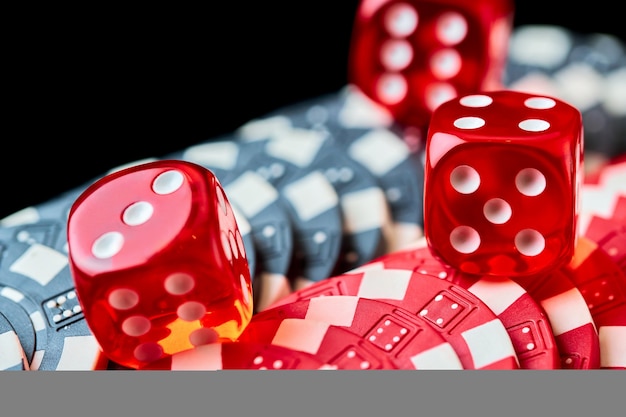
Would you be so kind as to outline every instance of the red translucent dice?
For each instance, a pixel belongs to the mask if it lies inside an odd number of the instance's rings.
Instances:
[[[222,187],[211,171],[190,162],[165,160],[138,165],[107,175],[86,189],[75,202],[70,212],[67,227],[70,265],[78,296],[87,322],[103,351],[111,360],[127,367],[138,368],[150,362],[196,346],[214,342],[236,340],[252,316],[252,297],[251,278],[245,250],[236,219]]]
[[[349,68],[349,80],[374,101],[388,108],[399,122],[425,130],[433,110],[440,104],[459,95],[465,95],[481,90],[495,90],[501,88],[513,16],[513,1],[507,0],[362,0],[355,19],[350,49]]]
[[[424,195],[425,207],[424,214],[425,236],[434,254],[450,265],[468,273],[504,276],[523,276],[547,272],[568,262],[573,255],[577,236],[577,221],[579,209],[578,191],[582,180],[582,159],[583,139],[581,114],[575,107],[557,99],[510,91],[496,91],[456,98],[441,105],[433,114],[426,141],[425,187]]]

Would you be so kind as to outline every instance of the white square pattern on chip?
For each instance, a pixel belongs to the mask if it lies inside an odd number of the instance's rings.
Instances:
[[[424,351],[410,358],[416,370],[462,370],[463,368],[461,363],[453,347],[448,343],[444,343]]]
[[[312,354],[316,354],[322,343],[330,325],[326,323],[318,321],[298,319],[283,319],[271,342],[273,344],[292,349],[303,351]]]
[[[298,215],[303,221],[308,221],[338,205],[338,197],[335,190],[323,174],[319,172],[312,172],[304,177],[287,185],[284,189],[285,196],[293,205],[296,209]]]
[[[12,331],[10,331],[0,334],[0,369],[8,369],[20,365],[24,363],[22,353],[20,350],[15,348],[21,346],[18,336]],[[4,346],[12,347],[8,349],[1,348]]]
[[[379,228],[384,225],[385,219],[389,219],[388,203],[384,194],[380,188],[373,187],[357,191],[344,195],[341,199],[341,206],[345,212],[351,214],[348,216],[344,216],[344,229],[352,233],[356,233]]]
[[[350,296],[326,296],[313,298],[309,302],[309,304],[305,319],[310,320],[315,320],[331,324],[337,326],[350,327],[353,322],[360,297]]]
[[[280,132],[277,137],[266,143],[266,152],[270,155],[290,162],[302,168],[309,166],[316,157],[326,138],[325,134],[321,132],[310,130],[294,128]]]
[[[26,224],[29,224],[38,222],[40,218],[38,210],[34,207],[27,207],[7,216],[1,219],[0,220],[0,227],[8,227]]]
[[[235,202],[243,213],[250,218],[254,217],[268,206],[278,199],[278,193],[276,189],[262,177],[254,171],[246,171],[235,180],[224,187],[229,200]]]
[[[279,115],[251,120],[236,130],[243,140],[250,141],[262,140],[264,139],[273,138],[277,133],[290,130],[292,128],[291,121],[285,116]]]
[[[508,308],[526,292],[520,285],[509,279],[491,280],[485,279],[481,279],[468,288],[469,291],[480,299],[492,310],[494,314],[498,316]]]
[[[512,356],[516,357],[514,349],[511,343],[502,343],[506,340],[511,340],[502,322],[498,318],[463,332],[462,336],[466,342],[470,350],[476,369],[480,369],[504,359]]]
[[[607,368],[612,367],[626,367],[626,326],[601,326],[599,329],[599,338],[601,351],[600,355],[601,361],[601,367]]]
[[[376,269],[373,269],[364,271],[357,295],[359,297],[373,299],[383,299],[402,300],[404,299],[412,276],[412,272],[408,270]]]
[[[214,142],[192,146],[186,149],[183,154],[183,159],[202,165],[206,165],[210,167],[215,167],[227,170],[231,170],[235,167],[239,153],[239,148],[236,143],[229,141],[218,141]]]
[[[10,271],[21,274],[39,283],[40,285],[45,286],[69,263],[66,255],[46,246],[39,244],[33,244],[9,267]]]
[[[344,105],[341,109],[338,115],[339,121],[342,126],[349,128],[364,128],[387,127],[393,123],[394,119],[388,110],[369,99],[366,95],[356,88],[347,87],[344,91],[346,96]]]
[[[196,370],[203,371],[218,370],[223,368],[222,357],[222,343],[211,343],[209,344],[200,346],[194,349],[190,349],[172,356],[171,359],[171,370]]]
[[[574,288],[572,289],[541,301],[541,304],[548,316],[554,335],[558,336],[574,329],[593,322],[591,314],[584,299],[578,290]]]
[[[63,348],[56,370],[80,370],[93,369],[95,364],[98,362],[101,352],[99,345],[93,336],[90,335],[86,336],[81,336],[65,337]]]
[[[349,155],[355,160],[367,167],[373,173],[380,178],[409,157],[409,148],[400,138],[390,131],[381,129],[369,132],[353,143],[348,150]]]

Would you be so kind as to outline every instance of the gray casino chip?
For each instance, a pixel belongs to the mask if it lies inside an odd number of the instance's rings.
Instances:
[[[262,120],[267,130],[298,128],[311,129],[326,132],[332,139],[336,147],[348,157],[361,165],[375,177],[384,193],[390,208],[394,231],[387,247],[389,253],[412,243],[423,235],[423,188],[424,174],[423,165],[418,162],[416,155],[421,146],[418,137],[412,145],[411,132],[403,130],[386,110],[371,101],[356,86],[348,85],[338,92],[279,109],[262,118],[250,122],[238,129],[236,134],[242,137],[259,136],[258,122]]]
[[[265,120],[261,119],[252,123],[242,130],[246,135],[238,139],[245,142],[260,140],[263,144],[263,151],[270,156],[283,160],[304,171],[309,172],[317,171],[325,175],[337,193],[342,215],[342,245],[339,258],[333,274],[335,275],[357,267],[385,253],[392,228],[390,210],[384,193],[375,177],[363,166],[347,156],[343,150],[337,147],[334,141],[325,131],[285,126],[274,128],[263,125]]]
[[[74,290],[74,284],[69,270],[67,253],[54,248],[62,245],[64,233],[57,233],[64,228],[61,220],[36,222],[34,230],[28,225],[0,228],[0,245],[2,252],[0,256],[0,309],[15,331],[26,356],[30,370],[90,370],[105,369],[108,363],[86,323]]]
[[[29,364],[17,334],[15,330],[7,318],[0,312],[0,371],[8,370],[9,371],[14,371],[29,370]]]
[[[293,234],[290,216],[281,195],[274,186],[252,169],[246,170],[236,169],[236,162],[239,150],[237,144],[233,140],[223,139],[199,144],[167,156],[171,158],[181,159],[197,163],[211,170],[221,182],[230,202],[248,219],[257,259],[253,283],[255,302],[255,310],[267,305],[277,297],[282,297],[290,292],[287,275],[291,262],[293,250]]]
[[[293,286],[304,285],[327,278],[336,264],[341,242],[341,215],[338,203],[339,200],[333,187],[323,175],[299,170],[284,161],[264,153],[261,144],[236,142],[231,136],[203,143],[189,149],[181,156],[185,159],[207,166],[217,160],[222,171],[214,171],[220,179],[220,173],[227,184],[239,177],[245,172],[252,170],[278,191],[280,201],[287,213],[292,232],[293,246],[286,277],[294,282]],[[286,294],[280,293],[280,289],[274,288],[260,291],[268,297],[257,306],[262,309]]]
[[[526,25],[516,28],[512,33],[504,76],[504,83],[508,88],[552,96],[569,102],[581,111],[585,133],[586,166],[593,163],[592,157],[607,160],[626,152],[626,47],[620,40],[612,35],[600,33],[581,34],[559,26],[547,25]]]

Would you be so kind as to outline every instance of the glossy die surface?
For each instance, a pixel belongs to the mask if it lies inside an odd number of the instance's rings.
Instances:
[[[432,251],[446,263],[468,273],[501,276],[523,276],[548,272],[570,260],[573,254],[577,236],[578,192],[582,178],[582,153],[583,139],[581,115],[577,109],[559,99],[505,90],[456,98],[443,104],[434,112],[427,136],[425,178],[425,236]]]
[[[425,130],[433,110],[440,104],[455,97],[480,91],[501,89],[510,34],[512,30],[513,4],[508,0],[478,0],[474,1],[456,0],[361,0],[354,23],[350,48],[349,69],[349,80],[373,100],[389,109],[399,122]]]
[[[105,354],[114,362],[132,368],[138,368],[150,362],[196,346],[217,341],[236,340],[252,316],[252,295],[250,271],[237,221],[221,185],[212,172],[195,164],[181,161],[165,160],[138,165],[107,175],[86,189],[72,205],[67,227],[71,271],[86,320]]]

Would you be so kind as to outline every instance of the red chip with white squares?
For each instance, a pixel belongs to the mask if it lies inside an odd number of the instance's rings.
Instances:
[[[461,361],[454,349],[443,336],[422,319],[414,314],[396,306],[376,300],[339,295],[304,300],[279,306],[265,310],[255,315],[240,339],[248,341],[260,338],[265,342],[284,345],[288,347],[309,350],[311,345],[315,347],[314,353],[318,358],[339,369],[400,369],[404,370],[427,369],[433,370],[454,369],[463,369]],[[320,340],[326,342],[329,337],[334,337],[338,330],[342,331],[341,339],[334,339],[333,343],[321,344]],[[346,338],[346,333],[353,335]]]
[[[503,323],[513,344],[522,369],[556,369],[560,367],[559,351],[547,315],[537,301],[522,287],[511,279],[504,277],[471,276],[462,273],[434,258],[426,244],[425,238],[421,238],[410,247],[392,254],[386,255],[353,271],[374,274],[376,269],[407,269],[421,274],[434,276],[461,286],[477,297],[489,307]],[[384,272],[380,277],[384,280]]]
[[[568,276],[577,287],[586,301],[599,334],[600,352],[600,367],[604,369],[626,369],[626,273],[612,260],[603,247],[589,239],[580,237],[574,257],[570,263],[564,268]],[[624,255],[626,247],[622,247],[621,251]]]
[[[317,370],[324,369],[328,367],[313,355],[303,351],[299,351],[276,345],[256,343],[238,342],[229,342],[225,343],[214,343],[200,346],[173,355],[151,363],[139,369],[142,370],[202,371],[221,370]]]
[[[340,295],[356,297],[362,299],[381,301],[406,310],[415,318],[423,320],[445,339],[455,349],[464,369],[519,369],[519,362],[512,342],[502,321],[477,297],[458,285],[429,275],[425,275],[405,269],[388,269],[376,267],[370,268],[366,267],[362,270],[358,269],[340,276],[333,277],[313,286],[290,295],[273,308],[291,308],[306,300],[322,305],[328,297]]]

